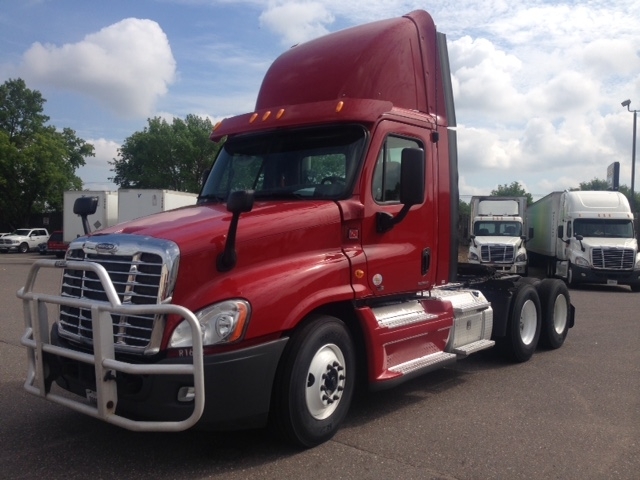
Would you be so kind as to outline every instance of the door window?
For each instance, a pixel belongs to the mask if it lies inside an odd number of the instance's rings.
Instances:
[[[400,166],[402,151],[406,148],[423,148],[420,142],[416,140],[403,137],[393,136],[388,136],[385,141],[379,153],[374,172],[372,190],[376,202],[381,203],[399,203],[400,199]]]

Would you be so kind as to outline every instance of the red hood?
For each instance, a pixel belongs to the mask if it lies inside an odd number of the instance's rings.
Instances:
[[[116,233],[132,234],[170,240],[178,245],[183,256],[216,246],[222,249],[232,216],[227,210],[225,204],[208,204],[206,205],[187,207],[152,215],[104,229],[93,235]],[[251,212],[242,214],[239,221],[237,240],[238,244],[250,239],[254,240],[295,230],[302,230],[340,221],[339,209],[333,201],[308,201],[256,202]]]

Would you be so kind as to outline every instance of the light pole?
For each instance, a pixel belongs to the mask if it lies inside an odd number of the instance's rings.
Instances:
[[[627,107],[628,111],[634,113],[633,122],[633,129],[632,152],[632,158],[631,181],[631,209],[635,219],[635,216],[635,175],[635,168],[636,146],[636,134],[637,114],[637,110],[631,110],[630,105],[631,101],[627,99],[620,104],[624,107]]]

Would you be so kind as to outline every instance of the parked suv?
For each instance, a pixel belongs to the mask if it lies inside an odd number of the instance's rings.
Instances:
[[[19,229],[4,237],[0,238],[0,253],[6,253],[11,250],[16,250],[22,253],[25,253],[32,250],[37,250],[40,243],[47,242],[49,238],[49,234],[47,230],[42,228],[38,228],[30,229],[27,228],[23,229]]]

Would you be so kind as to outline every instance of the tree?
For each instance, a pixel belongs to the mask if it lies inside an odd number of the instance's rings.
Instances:
[[[533,202],[533,196],[525,191],[523,187],[516,180],[510,184],[499,185],[497,189],[491,191],[491,195],[496,196],[504,196],[523,197],[527,197],[527,205],[531,205]]]
[[[212,121],[193,115],[188,115],[185,119],[174,118],[170,125],[166,120],[156,117],[148,120],[148,126],[141,132],[137,132],[126,138],[119,150],[119,157],[110,162],[116,175],[111,180],[122,188],[158,188],[197,193],[200,189],[202,176],[205,170],[210,167],[220,147],[209,139],[212,128]]]
[[[459,199],[459,214],[462,215],[470,215],[471,210],[470,209],[470,203],[464,202],[463,200]]]
[[[581,182],[579,185],[580,190],[591,191],[602,191],[609,190],[609,186],[607,180],[595,178],[588,182]]]
[[[0,198],[0,223],[11,228],[26,227],[31,214],[62,209],[64,190],[82,189],[82,180],[74,174],[76,169],[85,164],[85,157],[93,155],[93,146],[78,138],[73,130],[68,127],[59,132],[54,126],[45,124],[50,118],[42,113],[45,100],[38,91],[28,89],[23,79],[7,80],[0,88],[0,187],[4,193]]]

